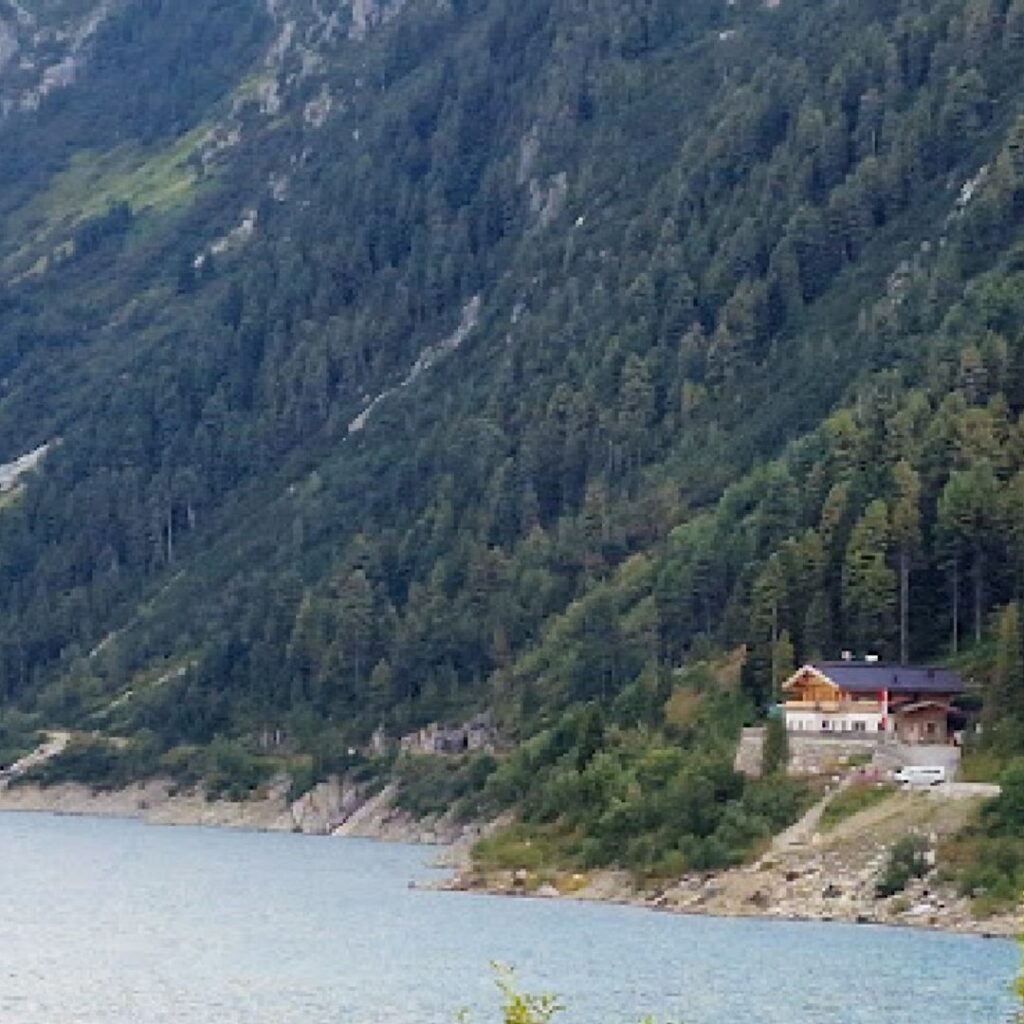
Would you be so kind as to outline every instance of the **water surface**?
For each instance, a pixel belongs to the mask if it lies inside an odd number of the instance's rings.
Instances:
[[[429,876],[429,850],[399,845],[186,828],[160,828],[124,821],[0,813],[0,1022],[20,1024],[449,1024],[462,1006],[481,1024],[496,1020],[490,960],[516,964],[527,988],[559,991],[570,1006],[562,1024],[626,1024],[646,1013],[689,1024],[984,1024],[1008,1021],[1014,1008],[1008,989],[1018,958],[1010,942],[875,927],[678,917],[629,908],[416,891],[407,882]]]

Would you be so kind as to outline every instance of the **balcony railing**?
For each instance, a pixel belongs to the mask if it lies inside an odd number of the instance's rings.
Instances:
[[[787,711],[808,711],[838,713],[881,713],[883,709],[882,703],[877,701],[786,701],[782,708]]]

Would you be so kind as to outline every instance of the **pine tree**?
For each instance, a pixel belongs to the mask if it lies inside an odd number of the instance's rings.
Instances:
[[[752,591],[750,622],[752,641],[750,645],[749,668],[760,692],[766,692],[769,700],[776,699],[780,679],[776,656],[782,629],[782,620],[786,598],[786,581],[780,556],[776,553],[768,561],[764,570],[755,581]]]
[[[886,562],[890,534],[887,509],[884,500],[877,499],[869,505],[851,533],[844,561],[843,576],[843,612],[850,642],[865,651],[886,652],[891,644],[896,586],[895,575]]]
[[[824,655],[833,642],[832,616],[826,551],[820,534],[814,529],[805,531],[799,546],[798,560],[801,576],[802,593],[808,598],[803,615],[800,647],[802,660],[807,660]]]
[[[1024,736],[1024,638],[1019,604],[1012,602],[999,611],[996,621],[996,644],[995,661],[991,683],[985,696],[984,718],[986,733],[991,733],[994,743],[1006,752],[1017,751]]]
[[[773,646],[772,657],[773,691],[773,698],[776,702],[781,699],[781,686],[795,672],[795,659],[794,650],[789,631],[784,629]]]
[[[892,470],[897,493],[893,505],[891,517],[892,525],[892,538],[897,547],[899,562],[899,575],[900,663],[907,664],[909,655],[909,596],[911,563],[920,543],[920,482],[918,474],[906,460],[901,460]]]
[[[986,460],[981,460],[966,470],[953,471],[939,499],[938,518],[940,542],[946,553],[947,564],[950,568],[952,588],[952,645],[954,653],[958,648],[959,592],[963,555],[970,553],[973,588],[974,636],[977,642],[982,637],[985,602],[984,586],[986,558],[999,512],[998,486],[991,464]]]

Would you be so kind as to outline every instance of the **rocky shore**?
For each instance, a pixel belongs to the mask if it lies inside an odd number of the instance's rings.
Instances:
[[[283,771],[245,799],[233,800],[211,795],[201,786],[186,790],[173,780],[156,778],[117,789],[102,789],[79,783],[66,783],[44,786],[30,781],[32,771],[62,754],[72,739],[69,731],[49,731],[39,746],[0,771],[0,812],[45,812],[65,815],[132,818],[163,825],[223,827],[257,831],[296,832],[309,835],[362,837],[399,842],[450,845],[457,849],[468,848],[480,835],[484,827],[455,821],[451,814],[417,819],[396,806],[394,786],[386,786],[378,790],[334,776],[293,799],[291,777]]]
[[[289,779],[280,777],[246,800],[210,799],[202,789],[182,791],[171,780],[157,779],[114,790],[97,790],[81,784],[69,783],[43,787],[33,784],[0,785],[0,812],[33,811],[68,815],[133,818],[160,825],[219,827],[275,832],[296,832],[309,835],[362,837],[399,842],[450,845],[470,844],[481,832],[478,826],[458,824],[445,817],[417,820],[394,806],[391,786],[374,794],[336,779],[321,783],[295,800],[289,799]]]
[[[1014,938],[1021,932],[1021,918],[1015,913],[975,919],[968,901],[944,886],[916,881],[897,897],[878,899],[860,894],[844,892],[841,885],[824,881],[818,867],[812,865],[800,881],[792,877],[785,885],[771,884],[758,869],[738,868],[723,872],[686,876],[669,886],[652,889],[637,888],[625,872],[601,871],[582,874],[548,874],[540,884],[528,874],[514,872],[481,874],[474,871],[459,872],[455,877],[436,886],[449,891],[486,893],[494,895],[610,902],[665,912],[703,916],[764,918],[795,921],[839,922],[913,927],[996,938]]]
[[[639,887],[628,873],[617,871],[575,872],[482,869],[465,859],[452,878],[439,884],[447,889],[508,895],[609,901],[684,914],[881,924],[923,928],[995,937],[1014,937],[1022,930],[1018,912],[977,918],[969,902],[934,869],[923,879],[913,879],[903,892],[882,899],[876,895],[876,882],[884,867],[891,845],[910,830],[928,841],[927,859],[934,865],[937,844],[962,826],[984,795],[953,789],[946,792],[897,793],[884,803],[847,820],[829,833],[798,827],[779,837],[755,863],[722,871],[697,873],[649,888]]]

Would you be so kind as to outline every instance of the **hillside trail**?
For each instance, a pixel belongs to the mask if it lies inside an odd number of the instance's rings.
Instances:
[[[60,755],[66,749],[71,737],[70,732],[62,730],[54,730],[46,733],[46,738],[32,751],[5,768],[0,768],[0,790],[7,788],[11,781],[25,774],[32,769]]]
[[[803,816],[785,830],[774,837],[766,856],[771,856],[790,851],[795,847],[802,847],[812,842],[813,837],[817,832],[824,811],[836,796],[850,786],[854,780],[853,776],[847,775],[832,789],[806,811]]]

